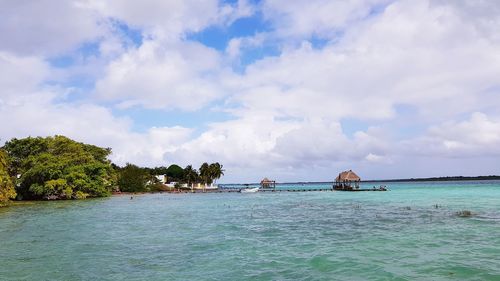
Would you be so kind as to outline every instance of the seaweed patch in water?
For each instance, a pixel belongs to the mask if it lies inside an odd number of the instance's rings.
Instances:
[[[462,210],[460,211],[459,211],[455,213],[457,215],[455,216],[462,217],[469,217],[473,216],[473,213],[471,211],[467,210]]]

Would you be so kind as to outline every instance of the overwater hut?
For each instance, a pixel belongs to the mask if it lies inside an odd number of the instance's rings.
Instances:
[[[266,177],[266,178],[263,179],[260,183],[261,188],[271,188],[275,189],[276,185],[276,181],[272,180],[271,180]]]
[[[337,190],[348,190],[359,189],[361,179],[360,178],[356,173],[351,170],[347,170],[349,171],[344,171],[342,172],[336,177],[335,182],[333,188]]]

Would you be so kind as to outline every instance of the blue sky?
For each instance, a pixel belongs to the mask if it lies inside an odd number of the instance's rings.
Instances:
[[[4,141],[14,137],[63,134],[78,140],[113,148],[112,160],[119,164],[130,162],[145,166],[201,164],[206,161],[220,161],[227,170],[224,182],[254,182],[265,176],[282,181],[328,181],[341,170],[354,169],[365,178],[393,178],[430,176],[500,174],[492,163],[500,157],[500,116],[496,109],[499,105],[500,45],[500,5],[494,1],[479,2],[388,0],[346,1],[315,0],[305,1],[266,0],[258,1],[129,1],[117,0],[98,1],[92,0],[58,1],[41,0],[24,4],[15,1],[0,3],[0,116],[0,138]]]

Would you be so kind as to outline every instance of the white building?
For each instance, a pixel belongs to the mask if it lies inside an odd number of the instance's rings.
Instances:
[[[157,178],[160,183],[165,184],[167,181],[167,176],[165,175],[156,175],[155,177]]]

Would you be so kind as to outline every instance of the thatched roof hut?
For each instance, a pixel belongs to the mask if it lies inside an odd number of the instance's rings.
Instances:
[[[262,180],[261,180],[260,184],[262,188],[275,188],[276,182],[277,181],[271,180],[266,177]]]
[[[347,171],[344,171],[339,174],[335,180],[337,182],[359,182],[361,179],[356,173],[351,170]]]
[[[344,171],[339,174],[335,180],[334,187],[334,189],[345,190],[359,189],[359,184],[361,180],[361,179],[356,173],[351,170],[347,170],[349,171]]]

